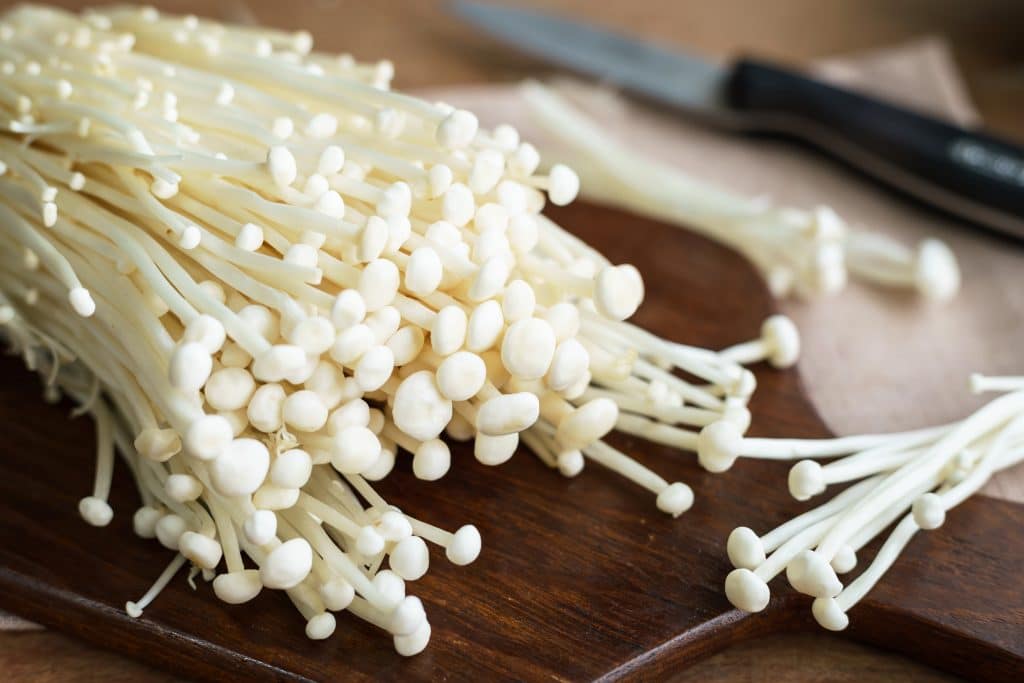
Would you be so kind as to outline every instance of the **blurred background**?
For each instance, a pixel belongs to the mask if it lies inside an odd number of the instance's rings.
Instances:
[[[557,0],[544,2],[521,1],[516,4],[559,12],[659,42],[719,58],[748,53],[800,66],[828,57],[854,55],[930,37],[945,45],[984,126],[1012,139],[1024,142],[1024,40],[1024,2],[1017,0],[745,0]],[[554,74],[550,65],[505,48],[450,15],[439,0],[290,0],[233,0],[214,2],[194,1],[155,2],[158,7],[176,13],[193,13],[218,20],[311,30],[319,50],[350,53],[362,60],[391,59],[396,66],[395,88],[412,90],[518,80]],[[840,681],[885,680],[936,681],[955,680],[904,658],[818,634],[779,636],[731,648],[678,675],[678,681],[768,681],[791,680]],[[15,681],[167,681],[175,678],[49,632],[0,633],[0,679]],[[64,1],[52,3],[77,9],[92,3]],[[16,4],[0,1],[0,10]]]

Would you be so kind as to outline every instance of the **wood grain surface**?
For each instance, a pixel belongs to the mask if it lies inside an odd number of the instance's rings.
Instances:
[[[948,34],[986,120],[998,130],[1024,138],[1024,122],[1019,115],[1024,87],[1007,64],[1022,59],[1016,34],[1022,6],[1014,2],[973,3],[870,0],[858,3],[793,0],[777,3],[669,1],[617,3],[562,0],[546,4],[661,41],[723,55],[740,48],[786,60],[801,60],[885,44],[930,32]],[[171,10],[313,30],[319,47],[348,50],[364,58],[389,57],[397,63],[399,87],[408,88],[498,79],[507,80],[545,73],[546,66],[504,50],[447,18],[434,1],[367,3],[318,1],[281,3],[265,0],[245,3],[157,2]],[[90,428],[82,423],[65,431],[62,412],[25,409],[39,395],[33,379],[6,362],[2,414],[11,431],[28,431],[26,425],[57,435],[65,447],[54,453],[53,439],[23,442],[8,439],[4,449],[20,452],[28,445],[43,446],[31,458],[81,458],[78,484],[49,482],[34,468],[16,481],[14,497],[31,497],[36,506],[30,519],[45,538],[9,535],[13,522],[6,520],[1,544],[43,546],[70,530],[80,551],[30,568],[38,576],[52,576],[69,567],[112,614],[121,600],[142,590],[146,581],[141,575],[129,579],[128,567],[144,566],[156,572],[163,553],[135,539],[120,544],[95,536],[72,513],[87,479]],[[894,656],[856,647],[828,635],[770,636],[770,638],[738,646],[690,668],[678,680],[947,680],[943,676]],[[9,680],[170,680],[166,676],[49,632],[0,635],[0,672]],[[623,509],[612,507],[616,515],[635,514],[657,527],[648,543],[653,548],[689,521],[670,523],[654,514],[645,495],[592,470],[578,482],[564,482],[526,457],[518,457],[512,470],[497,473],[497,489],[520,476],[550,480],[580,505],[593,486],[621,491]],[[515,553],[531,547],[501,527],[485,529],[485,554],[478,565],[457,571],[438,563],[431,581],[451,583],[453,590],[471,591],[481,579],[470,577],[494,550],[507,572],[517,566]],[[931,537],[914,541],[908,561],[894,569],[893,579],[905,580],[942,565],[925,566],[943,535],[953,533],[953,526]],[[428,600],[438,639],[454,628],[492,628],[491,623],[459,622],[459,616],[441,616],[450,606]],[[720,535],[715,550],[699,550],[696,559],[720,572],[708,584],[687,586],[690,592],[716,593],[724,570]],[[177,611],[184,623],[204,623],[210,609],[226,609],[209,603],[208,588],[200,587],[200,599]],[[125,636],[115,631],[98,635],[102,621],[79,623],[78,633],[117,647]],[[992,626],[1020,633],[1020,610],[990,614]],[[682,470],[697,487],[703,508],[713,495],[694,466],[686,465]],[[793,379],[772,380],[776,373],[762,373],[761,401],[772,394],[774,380],[785,395]],[[234,629],[250,626],[257,636],[264,634],[259,615],[234,615]],[[63,497],[37,499],[28,491],[42,479],[47,487],[61,488]],[[710,330],[688,325],[673,331],[697,342],[704,331],[725,333],[709,319]],[[962,540],[973,541],[966,531],[978,522],[971,507],[963,509]],[[941,600],[930,606],[932,618],[957,609],[956,600],[944,605]],[[791,429],[765,412],[758,429]],[[855,632],[860,637],[886,645],[892,633],[883,629],[876,634]],[[927,656],[943,649],[941,642],[919,641],[918,652]],[[52,609],[48,622],[71,629],[68,615]],[[1012,546],[1007,538],[986,553],[999,559]],[[189,640],[172,669],[185,673]],[[569,626],[595,628],[570,610]],[[147,613],[147,618],[168,619],[160,603]],[[155,659],[143,644],[136,654],[148,662]],[[522,643],[511,641],[507,647],[526,658]],[[523,595],[506,594],[503,602],[515,606]],[[336,645],[339,659],[352,651],[344,642]],[[773,507],[776,522],[792,510]],[[668,577],[681,560],[676,556],[666,565]],[[692,255],[689,251],[675,269],[685,269]],[[100,594],[112,583],[120,595]],[[745,266],[736,266],[741,278],[751,277]],[[957,648],[947,648],[946,658],[956,660]],[[900,617],[893,618],[891,629],[902,630]],[[296,634],[302,630],[297,618],[289,626]],[[810,434],[820,426],[813,422],[804,425]],[[773,626],[771,619],[761,619],[761,629]],[[27,411],[36,421],[18,422]],[[807,20],[814,19],[815,31],[806,31]],[[614,561],[610,547],[601,551]],[[959,567],[969,578],[971,566]],[[967,672],[973,680],[984,671]],[[753,327],[735,333],[748,336]]]

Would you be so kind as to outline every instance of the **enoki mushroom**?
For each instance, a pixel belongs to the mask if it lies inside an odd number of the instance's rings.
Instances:
[[[453,464],[446,440],[472,441],[474,455],[485,466],[506,462],[522,442],[546,464],[571,477],[592,460],[653,493],[658,509],[677,517],[693,504],[687,484],[667,481],[602,440],[613,428],[694,451],[711,470],[728,465],[718,452],[701,445],[744,434],[751,417],[745,405],[756,383],[744,364],[767,359],[780,368],[794,363],[800,345],[792,322],[770,317],[758,339],[718,353],[665,340],[625,322],[642,302],[644,287],[636,267],[613,263],[539,213],[546,202],[571,203],[580,188],[576,174],[562,164],[538,175],[539,155],[510,125],[482,131],[472,113],[389,91],[391,68],[313,52],[309,34],[224,26],[191,16],[165,16],[150,8],[105,8],[80,14],[23,5],[0,22],[0,322],[11,345],[45,378],[48,398],[64,392],[98,423],[95,484],[78,509],[87,523],[104,527],[114,515],[108,500],[116,452],[134,476],[142,502],[133,519],[134,531],[177,553],[150,590],[125,608],[138,617],[187,562],[211,581],[215,595],[229,604],[245,603],[265,589],[284,590],[305,620],[309,638],[326,638],[337,628],[334,613],[345,610],[391,633],[398,653],[411,656],[425,648],[431,632],[422,603],[406,589],[429,569],[429,542],[457,566],[473,562],[482,547],[476,527],[440,528],[386,501],[372,488],[402,457],[424,483],[442,478]]]
[[[843,630],[848,624],[847,612],[880,580],[918,530],[938,529],[944,522],[947,512],[978,491],[994,473],[1024,461],[1024,377],[987,377],[975,375],[970,379],[973,391],[1008,391],[960,422],[898,434],[868,435],[820,440],[751,439],[732,439],[730,456],[799,460],[789,472],[789,492],[800,501],[823,493],[828,486],[857,481],[833,498],[760,536],[748,527],[735,528],[727,542],[728,555],[735,568],[724,581],[726,594],[732,605],[749,612],[762,611],[770,601],[768,582],[784,571],[792,588],[815,598],[812,607],[814,618],[827,630]],[[857,552],[895,523],[894,527],[867,568],[845,586],[839,577],[857,566]],[[842,456],[823,465],[815,459]]]
[[[913,289],[928,300],[945,301],[955,296],[961,284],[956,258],[946,243],[930,237],[912,249],[882,234],[851,228],[831,209],[823,205],[810,210],[776,206],[764,199],[751,199],[695,179],[670,166],[651,160],[615,141],[615,137],[572,105],[568,99],[535,82],[524,84],[520,92],[537,120],[555,138],[553,145],[582,176],[585,194],[601,201],[665,220],[720,242],[740,252],[761,271],[771,291],[780,298],[794,294],[806,298],[841,291],[851,276],[882,287]]]

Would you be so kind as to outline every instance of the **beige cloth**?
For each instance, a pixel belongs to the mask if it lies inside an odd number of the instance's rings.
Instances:
[[[574,83],[565,86],[590,116],[642,154],[676,166],[698,178],[753,196],[766,196],[782,205],[808,208],[827,203],[852,225],[885,232],[912,246],[925,236],[937,236],[951,244],[962,268],[963,288],[957,299],[947,305],[930,305],[913,294],[852,284],[836,296],[811,302],[783,301],[780,307],[798,323],[804,342],[799,368],[814,404],[834,433],[846,434],[909,429],[958,419],[989,398],[970,395],[966,389],[969,373],[1024,374],[1024,245],[969,228],[915,206],[815,153],[785,142],[747,139],[699,126],[676,114],[655,111],[598,88]],[[928,37],[906,45],[819,63],[815,68],[821,76],[966,125],[976,124],[977,117],[944,41]],[[543,151],[546,134],[531,122],[514,86],[485,86],[431,94],[476,112],[485,123],[511,122]],[[1002,474],[985,489],[988,494],[1024,502],[1024,469]]]
[[[1024,372],[1024,247],[959,228],[954,222],[938,219],[888,195],[837,166],[787,144],[751,140],[720,134],[682,121],[678,116],[660,115],[592,88],[590,96],[600,98],[601,107],[589,112],[645,154],[675,164],[699,178],[752,195],[768,195],[781,204],[806,207],[826,202],[853,224],[884,231],[913,244],[926,235],[937,235],[951,243],[963,268],[964,290],[954,303],[941,307],[925,306],[915,297],[851,285],[836,298],[811,303],[783,302],[783,310],[795,320],[803,333],[804,351],[799,366],[813,402],[834,432],[841,434],[910,428],[959,418],[981,401],[964,390],[969,372],[1014,373]],[[819,63],[820,75],[853,87],[861,87],[968,125],[978,120],[943,41],[928,39],[903,46]],[[475,111],[485,123],[511,122],[543,150],[544,136],[533,126],[512,85],[467,88],[432,94]],[[1008,472],[989,485],[988,493],[1024,501],[1024,475]],[[38,628],[31,623],[0,613],[0,630]]]

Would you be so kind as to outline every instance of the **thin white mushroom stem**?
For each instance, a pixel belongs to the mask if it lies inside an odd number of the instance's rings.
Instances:
[[[210,510],[217,529],[217,535],[223,550],[224,560],[228,573],[240,572],[244,570],[235,524],[227,513],[222,505],[217,504],[216,499],[211,499]]]
[[[183,567],[187,560],[182,554],[176,554],[167,566],[141,598],[136,601],[130,601],[126,603],[125,609],[129,616],[136,618],[141,616],[145,608],[149,606],[169,583],[175,574]]]
[[[113,418],[103,401],[98,401],[91,410],[96,422],[96,465],[92,495],[81,500],[79,504],[79,512],[87,522],[95,526],[106,526],[111,520],[113,513],[107,501],[110,491],[113,476],[115,448]]]
[[[698,446],[698,432],[686,430],[643,417],[622,413],[615,424],[617,429],[626,433],[641,437],[647,440],[683,450],[696,451]]]
[[[333,508],[305,493],[300,493],[298,505],[327,524],[341,532],[347,537],[351,539],[361,555],[376,555],[383,550],[384,540],[370,527],[361,527],[353,521]]]
[[[950,425],[943,425],[932,429],[894,435],[890,439],[879,445],[865,449],[822,466],[822,472],[828,483],[850,480],[868,474],[898,467],[908,458],[918,453],[922,449],[933,443],[950,429]]]
[[[608,398],[615,401],[619,406],[621,410],[637,414],[670,424],[679,424],[697,427],[703,427],[722,418],[722,412],[708,409],[659,404],[630,393],[595,387],[588,387],[578,400],[587,401],[599,398]]]
[[[659,509],[673,516],[678,516],[692,505],[693,495],[688,486],[680,482],[670,483],[636,461],[603,442],[598,441],[582,449],[585,456],[614,471],[655,494]]]

